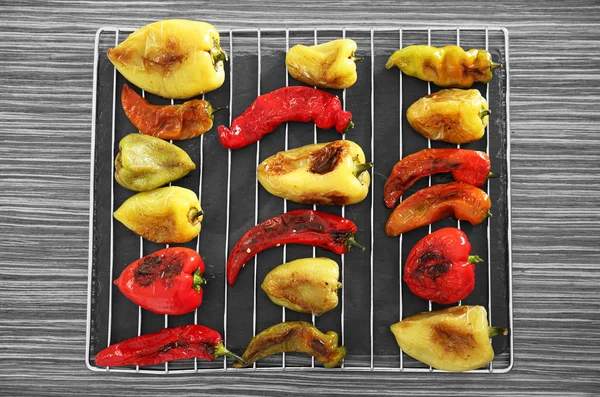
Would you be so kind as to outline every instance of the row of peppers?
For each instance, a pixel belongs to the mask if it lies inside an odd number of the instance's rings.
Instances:
[[[132,134],[121,140],[114,178],[124,187],[141,192],[128,199],[115,213],[115,218],[145,238],[158,243],[188,242],[199,233],[203,213],[195,193],[175,186],[159,187],[185,175],[196,167],[185,152],[161,139],[190,139],[212,128],[214,110],[208,101],[194,100],[181,105],[153,106],[125,84],[121,100],[126,114],[142,134]],[[457,182],[423,189],[402,202],[392,213],[386,226],[387,235],[394,236],[452,215],[475,224],[482,222],[489,213],[490,199],[480,188],[490,175],[490,161],[485,153],[459,149],[427,149],[406,157],[396,164],[385,186],[384,203],[390,208],[417,179],[439,172],[451,172]],[[303,322],[286,322],[271,327],[254,337],[241,358],[225,349],[218,333],[203,326],[195,325],[167,329],[110,346],[95,357],[98,365],[147,365],[181,358],[196,357],[211,360],[220,355],[230,355],[237,359],[233,366],[246,366],[265,356],[284,351],[302,352],[313,355],[327,367],[338,366],[345,356],[345,348],[338,345],[338,335],[333,331],[323,334],[311,324]],[[276,154],[260,164],[257,173],[260,182],[271,193],[297,202],[344,205],[361,201],[368,194],[370,163],[366,162],[362,149],[352,141],[341,140],[329,143],[311,145]],[[129,264],[115,283],[123,293],[140,306],[160,314],[184,314],[201,305],[204,265],[197,251],[182,248],[166,248]],[[218,130],[220,142],[232,150],[257,141],[286,121],[313,121],[321,128],[334,128],[342,133],[353,127],[350,113],[342,110],[340,100],[331,94],[310,87],[286,87],[261,96],[228,127],[220,126]],[[447,228],[428,235],[414,247],[405,266],[404,280],[417,296],[444,304],[456,302],[468,295],[474,287],[474,263],[482,260],[470,255],[471,247],[462,230]],[[318,246],[339,254],[346,253],[352,245],[365,249],[353,239],[358,228],[350,220],[317,211],[298,210],[272,218],[249,230],[234,247],[227,263],[227,280],[233,285],[240,270],[249,259],[265,248],[293,243]],[[339,271],[336,262],[323,258],[310,258],[281,265],[268,274],[262,286],[273,302],[297,311],[319,315],[336,307]],[[478,90],[458,90],[450,89],[421,99],[410,108],[407,117],[415,129],[431,139],[466,142],[482,137],[489,112]],[[341,88],[356,81],[356,71],[350,75],[321,68],[306,62],[307,53],[335,54],[341,63],[354,65],[356,45],[352,40],[340,40],[317,46],[296,46],[287,54],[286,63],[293,77],[313,85]],[[402,336],[405,324],[412,322],[438,324],[452,317],[464,327],[472,326],[474,317],[487,324],[476,332],[488,335],[487,318],[483,307],[464,307],[458,311],[431,314],[422,319],[408,318],[391,327],[400,346],[417,359],[420,353],[410,351],[408,342],[418,335],[409,332]],[[446,47],[434,53],[427,46],[412,46],[396,52],[385,66],[396,65],[409,75],[415,63],[429,61],[442,53],[438,69],[444,73],[448,67],[443,60],[453,57],[472,58],[481,63],[483,51],[465,53],[460,47]],[[471,361],[447,364],[433,358],[436,367],[454,370],[475,369],[491,359],[489,342],[474,345]],[[427,125],[427,119],[446,111],[453,106],[458,106],[458,127],[453,130]],[[295,186],[307,173],[312,179],[305,184],[313,190]],[[480,81],[490,80],[493,66],[489,63],[477,67],[490,70]],[[468,82],[458,83],[446,73],[447,85],[467,86]],[[109,52],[109,57],[128,45],[128,40]],[[304,275],[303,282],[289,282],[292,275]],[[472,83],[481,73],[464,74]],[[403,67],[407,59],[414,59],[407,69]],[[333,78],[337,85],[325,85]],[[142,168],[136,158],[145,160]],[[480,352],[483,360],[473,359]],[[158,227],[168,223],[172,228]]]

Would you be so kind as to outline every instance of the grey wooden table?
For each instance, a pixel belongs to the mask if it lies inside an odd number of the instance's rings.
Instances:
[[[600,171],[600,144],[598,140],[600,116],[600,5],[593,1],[520,3],[516,2],[400,2],[291,2],[261,1],[245,3],[178,1],[105,2],[15,1],[0,6],[0,207],[0,395],[125,395],[193,394],[198,395],[280,395],[284,393],[376,395],[394,394],[417,395],[594,395],[600,393],[600,296],[597,291],[600,280],[600,188],[596,176]],[[510,31],[514,306],[514,369],[507,374],[277,373],[173,376],[122,375],[90,372],[84,364],[86,319],[90,143],[94,34],[100,26],[141,26],[151,21],[176,17],[205,20],[221,29],[247,27],[392,26],[489,25],[506,27]]]

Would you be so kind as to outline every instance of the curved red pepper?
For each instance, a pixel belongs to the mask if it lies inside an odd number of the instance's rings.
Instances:
[[[403,278],[413,293],[421,298],[442,304],[450,304],[455,303],[465,298],[472,292],[475,282],[475,268],[473,264],[483,260],[477,256],[471,256],[471,246],[464,232],[455,228],[443,228],[432,233],[422,239],[412,248],[405,265]]]
[[[114,282],[125,296],[141,307],[159,314],[177,315],[187,313],[197,308],[202,302],[203,292],[201,286],[206,283],[202,276],[204,269],[204,263],[198,253],[194,250],[182,247],[171,247],[156,252],[139,259],[128,266]]]
[[[257,225],[246,232],[233,248],[227,263],[227,278],[230,285],[234,284],[240,270],[253,256],[266,249],[283,244],[300,244],[320,247],[338,254],[347,253],[353,245],[364,250],[363,246],[357,243],[354,238],[358,228],[352,221],[332,214],[311,210],[295,210],[274,217]]]
[[[288,121],[308,122],[313,120],[319,128],[327,129],[335,127],[338,132],[342,133],[353,127],[351,112],[343,111],[339,98],[329,93],[314,88],[302,86],[291,86],[278,89],[267,94],[259,96],[247,110],[233,121],[230,128],[219,126],[218,131],[220,143],[228,149],[237,149],[253,143],[259,140],[265,135],[273,131],[282,123]]]
[[[465,182],[475,186],[482,186],[490,175],[490,159],[485,152],[462,149],[425,149],[405,157],[394,166],[384,188],[384,201],[387,208],[392,208],[405,191],[419,179],[432,174],[446,172],[451,172],[454,180]]]
[[[192,325],[163,329],[155,333],[135,337],[110,346],[98,353],[95,357],[95,363],[99,366],[117,366],[136,365],[141,366],[158,364],[182,359],[199,358],[210,361],[220,356],[227,355],[239,360],[240,357],[228,351],[223,345],[221,334],[203,325]]]

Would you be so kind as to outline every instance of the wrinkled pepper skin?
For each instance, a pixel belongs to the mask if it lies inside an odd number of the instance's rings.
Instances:
[[[393,208],[398,199],[403,195],[406,190],[418,180],[426,176],[438,173],[451,172],[453,179],[476,186],[483,186],[490,175],[491,166],[489,157],[485,152],[462,149],[441,149],[429,148],[406,156],[394,166],[391,173],[386,182],[384,189],[384,201],[387,208]]]
[[[180,105],[153,105],[133,90],[126,84],[124,84],[121,99],[125,114],[135,127],[144,134],[167,140],[184,140],[194,138],[203,134],[211,129],[213,125],[214,113],[216,111],[208,101],[195,99]]]
[[[357,79],[356,67],[355,62],[362,60],[353,56],[358,47],[352,39],[340,39],[317,45],[307,46],[299,44],[291,48],[286,55],[286,65],[291,76],[295,79],[309,85],[323,88],[344,89],[353,85]]]
[[[254,256],[265,249],[285,244],[298,244],[321,247],[337,254],[347,253],[353,245],[363,250],[366,248],[355,241],[357,226],[351,220],[335,215],[313,210],[295,210],[276,216],[265,221],[248,230],[240,239],[233,248],[227,262],[227,277],[229,284],[233,285],[242,267]]]
[[[421,313],[404,319],[390,327],[400,348],[408,355],[434,368],[447,371],[460,372],[480,368],[493,360],[494,352],[489,338],[498,335],[508,335],[508,330],[501,328],[488,326],[486,309],[481,306],[456,306],[441,310]]]
[[[345,205],[358,203],[366,197],[369,191],[370,181],[370,176],[367,170],[372,167],[374,163],[367,163],[362,148],[354,142],[347,140],[340,140],[327,143],[312,144],[277,153],[266,159],[258,166],[257,177],[262,186],[270,193],[276,196],[299,203],[331,205]]]
[[[194,250],[182,247],[171,247],[153,253],[137,260],[126,267],[118,279],[113,282],[125,296],[138,305],[157,314],[179,315],[193,311],[201,305],[203,293],[202,287],[206,282],[202,277],[205,268],[204,263],[199,254]]]
[[[273,131],[282,123],[288,121],[307,122],[314,121],[318,128],[327,129],[335,127],[338,132],[343,133],[354,126],[351,119],[352,113],[343,110],[339,98],[332,94],[311,87],[297,86],[290,86],[281,88],[258,97],[249,108],[233,120],[230,128],[223,126],[218,127],[219,142],[227,149],[237,149],[249,145],[259,140],[265,135]]]
[[[221,335],[216,331],[201,325],[187,325],[178,327],[163,329],[155,333],[138,336],[110,346],[98,353],[95,357],[95,365],[108,367],[119,366],[143,366],[152,365],[184,359],[197,358],[209,361],[213,361],[217,357],[225,355],[240,360],[241,358],[230,352],[224,347]]]
[[[471,256],[471,246],[464,232],[456,228],[443,228],[426,236],[415,245],[410,252],[405,265],[403,279],[414,294],[424,299],[443,304],[450,304],[458,302],[468,296],[473,290],[475,283],[475,268],[474,263],[483,262],[478,256]]]
[[[115,180],[123,187],[138,192],[151,190],[183,177],[196,168],[195,164],[184,150],[166,141],[148,135],[133,133],[124,137],[119,143],[119,152],[115,159]]]
[[[402,233],[427,225],[447,217],[454,216],[458,219],[468,221],[473,225],[483,222],[490,213],[491,201],[488,195],[483,190],[463,182],[453,182],[446,184],[441,184],[422,189],[406,199],[394,209],[386,224],[386,235],[391,236],[397,236]]]
[[[217,89],[223,84],[225,76],[223,61],[227,60],[227,55],[220,47],[220,36],[214,26],[204,22],[175,19],[155,22],[136,30],[124,41],[114,48],[108,50],[108,58],[122,75],[133,84],[146,91],[167,98],[188,98]]]
[[[457,144],[473,142],[483,137],[490,113],[487,102],[476,89],[467,90],[453,89],[444,89],[426,96],[413,103],[406,112],[408,122],[414,129],[428,139]]]
[[[184,243],[190,241],[198,235],[201,229],[201,222],[203,218],[203,213],[198,198],[194,192],[188,189],[176,186],[169,186],[145,192],[138,193],[125,201],[114,213],[114,217],[128,228],[143,237],[153,242],[161,244]]]
[[[343,286],[339,281],[339,267],[336,262],[328,258],[302,258],[278,266],[267,274],[261,286],[271,300],[276,304],[298,312],[313,314],[318,316],[335,308],[338,304],[337,290]]]
[[[476,82],[488,83],[492,77],[492,71],[501,65],[493,62],[489,52],[479,49],[471,49],[467,51],[458,46],[447,46],[439,48],[425,45],[416,45],[403,48],[391,55],[386,64],[387,70],[396,65],[401,71],[407,75],[431,82],[441,87],[469,88]]]
[[[338,346],[338,335],[335,331],[330,331],[324,334],[311,324],[303,321],[297,321],[293,322],[284,322],[270,327],[257,334],[250,342],[242,356],[246,363],[239,361],[234,362],[233,367],[238,368],[248,366],[261,359],[268,356],[284,352],[292,352],[308,354],[312,356],[324,365],[325,368],[332,368],[340,365],[346,354],[346,348],[343,346]]]

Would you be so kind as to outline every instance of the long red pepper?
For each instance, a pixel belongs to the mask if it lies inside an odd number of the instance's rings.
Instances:
[[[391,173],[386,182],[384,189],[384,200],[386,207],[392,208],[396,202],[408,188],[421,178],[435,173],[450,172],[455,180],[465,182],[475,186],[482,186],[490,175],[490,159],[485,152],[462,149],[433,149],[425,149],[405,157],[394,166]]]
[[[475,282],[475,268],[474,264],[483,260],[477,256],[471,256],[471,246],[464,231],[454,228],[443,228],[426,236],[415,245],[409,254],[405,266],[403,278],[413,293],[421,298],[442,304],[450,304],[455,303],[465,298],[472,292]]]
[[[144,308],[159,314],[177,315],[187,313],[197,308],[202,302],[203,292],[201,286],[206,283],[202,277],[204,270],[204,263],[199,254],[194,250],[182,247],[171,247],[153,253],[137,260],[126,267],[114,284],[118,286],[122,293],[135,303]]]
[[[327,129],[335,127],[338,132],[342,133],[353,127],[351,112],[343,111],[339,98],[327,92],[310,87],[300,86],[291,86],[278,89],[267,94],[259,96],[250,107],[234,120],[229,129],[225,126],[218,126],[218,132],[220,143],[228,149],[237,149],[253,143],[259,140],[265,135],[273,131],[282,123],[288,121],[308,122],[313,120],[319,128]]]
[[[184,326],[163,329],[155,333],[138,336],[110,346],[97,354],[95,358],[96,366],[120,366],[135,365],[142,366],[158,364],[182,359],[197,358],[211,361],[220,356],[227,355],[241,361],[241,358],[227,350],[223,344],[221,335],[216,331],[204,326],[191,324]]]
[[[227,262],[227,278],[230,285],[234,284],[240,270],[252,257],[265,249],[284,244],[300,244],[320,247],[338,254],[347,253],[353,245],[364,250],[363,246],[357,243],[354,238],[358,228],[352,221],[332,214],[311,210],[296,210],[276,216],[257,225],[246,232],[234,246]]]

